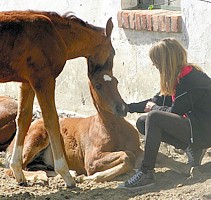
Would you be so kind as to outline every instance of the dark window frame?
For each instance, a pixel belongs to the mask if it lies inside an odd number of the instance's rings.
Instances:
[[[181,0],[163,0],[163,2],[161,2],[157,0],[148,0],[148,4],[146,0],[145,1],[143,0],[138,0],[137,8],[140,9],[163,9],[167,10],[180,11],[181,9],[181,5],[180,7]],[[176,4],[176,5],[173,4],[177,3]]]

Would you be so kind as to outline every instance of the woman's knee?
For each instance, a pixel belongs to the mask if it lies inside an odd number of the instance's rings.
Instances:
[[[160,118],[161,119],[162,118],[162,114],[165,113],[163,111],[153,110],[154,111],[150,111],[148,114],[147,120],[154,121],[154,122],[158,122]]]
[[[145,123],[147,116],[147,114],[144,114],[142,115],[137,119],[136,126],[138,130],[141,134],[145,135]]]

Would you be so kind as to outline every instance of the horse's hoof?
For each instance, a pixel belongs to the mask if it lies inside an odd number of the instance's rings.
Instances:
[[[76,188],[76,185],[72,185],[70,186],[66,185],[66,188],[71,189]]]
[[[21,182],[17,184],[20,186],[27,187],[28,186],[27,182]]]
[[[74,181],[73,180],[71,184],[65,184],[66,188],[67,188],[71,189],[76,187],[76,182]]]

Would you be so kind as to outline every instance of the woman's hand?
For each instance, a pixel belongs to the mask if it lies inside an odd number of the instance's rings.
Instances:
[[[148,101],[145,107],[144,112],[150,112],[151,111],[153,106],[156,105],[154,102]]]

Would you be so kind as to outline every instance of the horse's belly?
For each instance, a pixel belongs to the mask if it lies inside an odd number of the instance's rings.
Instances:
[[[0,81],[1,83],[14,81],[15,82],[27,82],[27,81],[18,75],[15,70],[1,62],[0,63]]]

